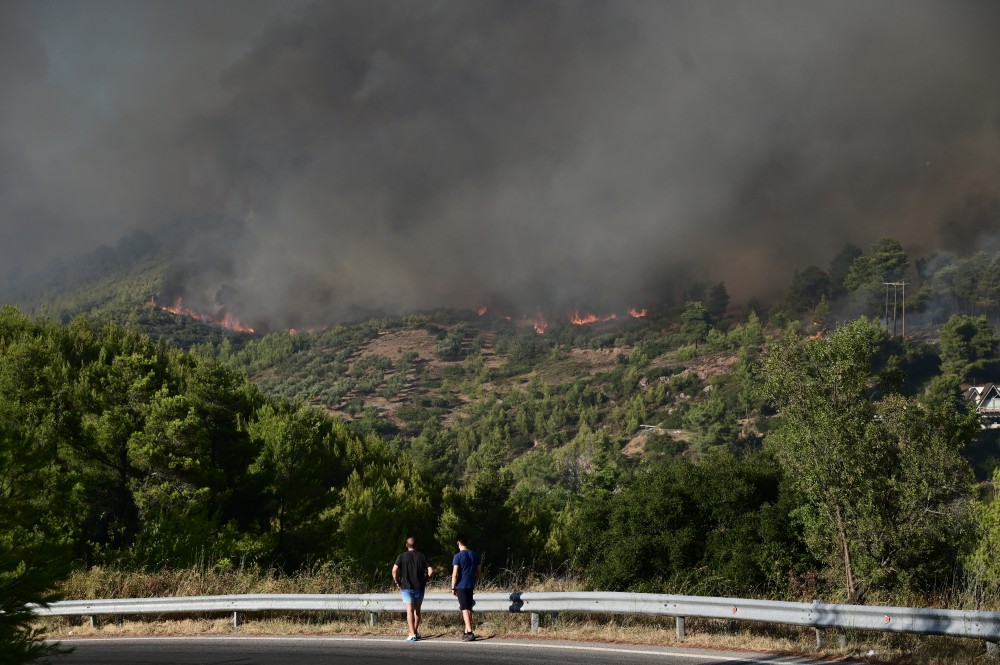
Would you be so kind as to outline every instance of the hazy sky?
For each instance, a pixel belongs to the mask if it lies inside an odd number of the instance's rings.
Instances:
[[[193,219],[237,221],[239,226],[196,239],[176,257],[175,288],[202,306],[232,308],[240,318],[280,325],[334,317],[358,304],[397,310],[506,300],[521,305],[620,309],[641,303],[684,279],[723,280],[736,298],[786,287],[792,269],[829,261],[847,240],[864,247],[881,235],[894,235],[914,254],[941,247],[968,250],[995,230],[1000,166],[1000,3],[906,0],[811,2],[432,0],[281,1],[245,0],[0,0],[0,275],[14,275],[116,240],[128,232]]]

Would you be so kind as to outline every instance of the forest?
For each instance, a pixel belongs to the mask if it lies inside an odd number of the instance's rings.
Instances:
[[[1000,253],[910,259],[896,239],[882,238],[865,251],[848,244],[824,267],[797,269],[781,297],[731,306],[724,283],[693,283],[655,303],[648,316],[582,325],[554,322],[543,334],[505,317],[447,310],[388,316],[306,332],[234,333],[166,312],[149,302],[164,264],[152,244],[105,251],[98,262],[120,266],[118,276],[84,266],[30,295],[9,296],[0,314],[0,525],[0,637],[25,652],[38,647],[23,605],[57,597],[59,581],[72,570],[100,567],[142,571],[198,566],[290,571],[323,564],[342,566],[367,589],[382,590],[404,537],[415,534],[431,556],[445,560],[457,532],[467,532],[489,571],[577,575],[591,589],[919,604],[948,588],[969,588],[994,605],[1000,588],[1000,510],[997,438],[968,406],[961,387],[996,380],[1000,351]],[[905,336],[901,310],[884,284],[907,281]]]

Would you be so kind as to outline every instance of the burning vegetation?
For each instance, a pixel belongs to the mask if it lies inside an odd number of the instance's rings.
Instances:
[[[253,334],[255,329],[243,323],[227,311],[222,312],[221,316],[215,316],[193,310],[184,305],[183,297],[177,297],[171,305],[162,306],[158,304],[156,296],[151,299],[151,304],[161,310],[175,315],[189,318],[224,328],[231,331],[240,333]]]

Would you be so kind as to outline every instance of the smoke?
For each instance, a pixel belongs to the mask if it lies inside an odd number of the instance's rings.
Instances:
[[[793,268],[826,263],[848,241],[864,246],[883,234],[897,237],[911,253],[995,241],[1000,195],[1000,41],[994,39],[1000,8],[992,2],[850,1],[836,3],[499,0],[304,2],[0,2],[0,258],[11,272],[172,220],[212,217],[240,222],[195,240],[174,258],[169,287],[191,303],[231,309],[242,320],[279,326],[330,321],[360,306],[391,311],[501,301],[532,307],[624,308],[662,298],[682,280],[724,281],[735,298],[766,295],[784,287]]]

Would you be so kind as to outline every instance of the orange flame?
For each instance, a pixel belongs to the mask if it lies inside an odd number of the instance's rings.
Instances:
[[[647,316],[647,310],[644,308],[640,309],[632,308],[628,310],[631,317],[636,318],[642,318]]]
[[[570,323],[574,325],[586,325],[600,321],[601,322],[611,321],[617,319],[617,313],[612,313],[603,317],[592,313],[587,313],[582,316],[577,310],[570,319]]]
[[[227,312],[222,319],[215,318],[209,315],[200,313],[185,307],[184,306],[182,297],[178,297],[173,305],[160,307],[162,310],[178,316],[185,316],[193,319],[222,327],[235,332],[250,333],[255,333],[254,329],[244,324]],[[155,297],[153,301],[155,305]]]
[[[525,323],[532,326],[537,334],[541,335],[545,333],[545,331],[549,324],[539,309],[534,318],[526,316],[522,316],[521,320]]]
[[[481,306],[477,307],[475,311],[476,311],[477,315],[482,316],[486,314],[489,308],[485,305],[479,305]]]

